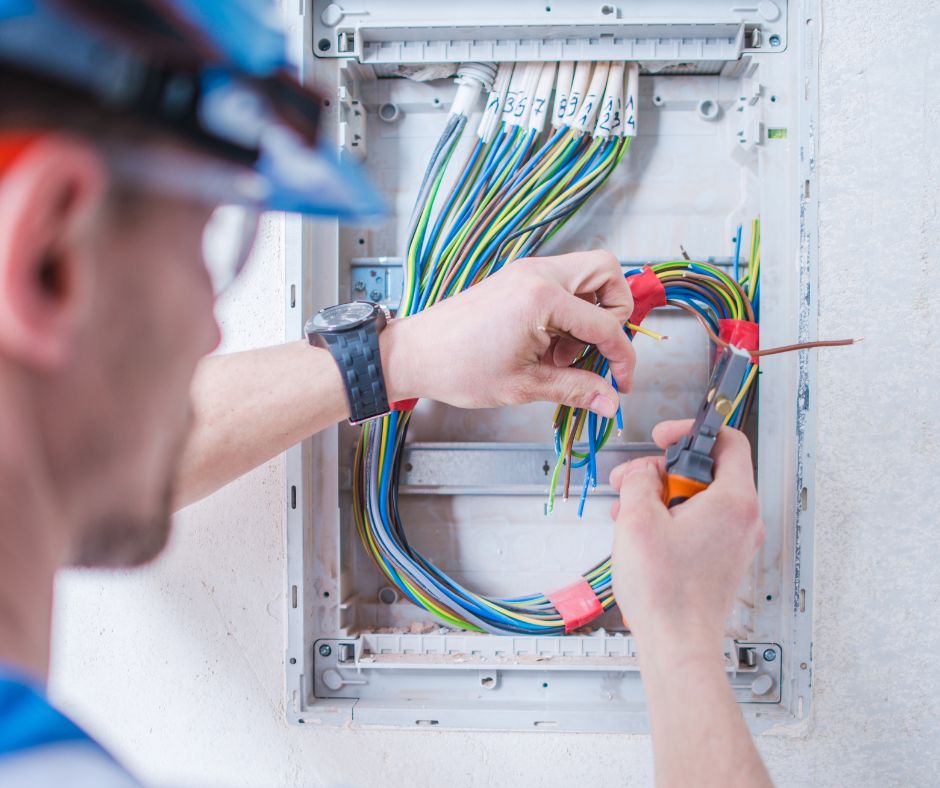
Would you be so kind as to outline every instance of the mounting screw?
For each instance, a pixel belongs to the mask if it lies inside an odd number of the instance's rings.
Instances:
[[[372,290],[369,294],[370,299],[375,302],[381,301],[383,297],[383,293],[377,290]]]
[[[365,283],[361,280],[357,280],[354,284],[354,289],[357,291],[364,291],[365,289]]]
[[[764,650],[763,655],[763,659],[768,662],[772,662],[776,659],[777,653],[775,649],[769,648]]]
[[[775,35],[770,36],[769,41],[771,47],[779,47],[781,43],[780,35],[773,34]]]
[[[328,657],[332,652],[331,645],[327,644],[320,645],[318,650],[320,655],[324,657]]]

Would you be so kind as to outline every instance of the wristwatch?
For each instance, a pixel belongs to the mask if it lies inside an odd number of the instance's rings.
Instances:
[[[356,425],[388,414],[390,410],[382,368],[378,337],[390,317],[386,307],[366,301],[355,301],[325,308],[310,318],[305,325],[305,333],[311,345],[322,347],[330,351],[340,370],[349,407],[349,423]]]

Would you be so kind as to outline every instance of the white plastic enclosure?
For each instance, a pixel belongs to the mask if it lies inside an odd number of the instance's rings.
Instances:
[[[543,252],[607,247],[627,265],[682,256],[729,265],[737,226],[760,215],[762,240],[761,345],[772,346],[815,338],[816,197],[814,165],[816,114],[816,3],[782,0],[736,4],[714,0],[643,0],[606,4],[561,0],[448,4],[427,0],[357,0],[338,4],[304,0],[293,35],[304,78],[327,88],[326,135],[362,162],[387,199],[393,219],[373,228],[358,228],[288,217],[286,325],[288,339],[299,339],[305,319],[317,309],[360,296],[396,305],[402,281],[398,265],[421,172],[444,125],[455,88],[450,77],[419,82],[400,73],[451,74],[460,61],[625,60],[641,63],[637,137],[616,173]],[[350,483],[357,429],[342,424],[309,439],[287,454],[288,643],[286,666],[289,719],[304,725],[365,725],[643,732],[648,724],[632,638],[613,610],[588,633],[550,638],[452,632],[389,588],[359,544],[351,514]],[[546,517],[547,471],[553,460],[550,404],[470,413],[422,401],[412,421],[401,487],[402,516],[410,541],[462,583],[489,594],[515,594],[561,587],[610,550],[609,488],[598,488],[580,520],[573,500]],[[806,719],[810,702],[814,432],[813,356],[805,351],[762,360],[758,406],[750,426],[767,539],[741,590],[727,629],[726,658],[729,680],[752,729],[762,730]],[[708,373],[708,343],[698,324],[686,314],[660,309],[647,322],[671,338],[661,345],[639,336],[635,393],[623,399],[625,431],[602,452],[601,479],[615,462],[649,451],[649,429],[661,419],[691,415],[703,393]]]

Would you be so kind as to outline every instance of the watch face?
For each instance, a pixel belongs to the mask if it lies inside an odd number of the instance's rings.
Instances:
[[[316,331],[333,331],[354,326],[373,315],[375,308],[374,304],[363,302],[353,302],[329,307],[316,314],[311,321],[311,328]]]

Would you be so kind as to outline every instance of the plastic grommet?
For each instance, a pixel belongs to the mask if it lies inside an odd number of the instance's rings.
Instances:
[[[387,123],[393,123],[402,115],[401,110],[397,104],[391,102],[387,102],[380,105],[378,109],[378,113],[379,119]]]
[[[717,102],[711,99],[703,99],[698,104],[696,109],[700,118],[707,121],[711,121],[717,119],[720,112],[720,108]]]

